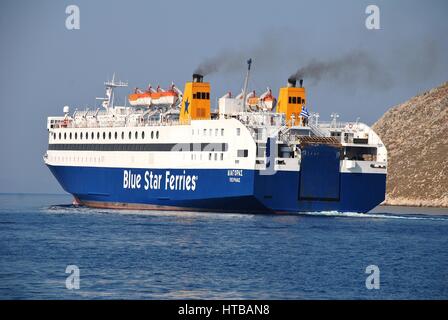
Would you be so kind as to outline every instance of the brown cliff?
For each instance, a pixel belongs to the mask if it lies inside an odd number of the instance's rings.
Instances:
[[[442,85],[416,96],[405,102],[390,109],[374,124],[373,128],[386,145],[388,152],[388,170],[386,204],[393,205],[427,206],[448,207],[448,81]]]

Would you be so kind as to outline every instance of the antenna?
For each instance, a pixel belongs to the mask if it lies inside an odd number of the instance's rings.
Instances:
[[[250,57],[249,60],[247,60],[248,67],[244,84],[243,93],[243,107],[244,113],[246,110],[246,100],[247,90],[249,78],[251,65],[252,64],[252,60]]]
[[[106,88],[106,97],[101,99],[96,98],[99,100],[103,100],[102,106],[107,110],[109,107],[113,108],[114,106],[114,89],[118,87],[127,87],[129,83],[120,81],[115,82],[115,74],[114,72],[112,79],[112,81],[106,81],[104,84]]]

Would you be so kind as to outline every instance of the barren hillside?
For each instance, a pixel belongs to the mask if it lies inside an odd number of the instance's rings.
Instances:
[[[392,108],[387,112],[374,124],[373,128],[379,135],[387,147],[388,151],[388,171],[386,204],[428,206],[441,206],[448,207],[448,81],[440,86],[410,99],[406,102]]]

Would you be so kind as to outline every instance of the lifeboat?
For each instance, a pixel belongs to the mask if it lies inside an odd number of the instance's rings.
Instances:
[[[255,91],[253,91],[247,95],[247,102],[246,102],[249,107],[254,108],[258,106],[259,101],[259,97],[257,97]]]
[[[272,94],[271,90],[268,87],[268,89],[260,98],[260,102],[262,109],[269,111],[273,110],[273,109],[276,105],[276,99]]]
[[[272,91],[268,88],[260,97],[257,97],[255,91],[252,92],[248,94],[247,99],[247,105],[253,110],[258,109],[266,111],[270,111],[275,107],[276,103],[276,98],[272,95]]]
[[[134,93],[129,95],[128,99],[131,106],[151,106],[164,105],[173,106],[179,102],[180,92],[173,84],[170,89],[165,91],[159,87],[155,90],[150,86],[147,90],[143,92],[137,88]]]

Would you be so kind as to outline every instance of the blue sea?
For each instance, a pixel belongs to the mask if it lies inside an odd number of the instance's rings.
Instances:
[[[26,195],[0,194],[0,299],[338,299],[448,299],[448,209],[380,207],[368,214],[326,212],[317,214],[281,215],[220,214],[212,213],[102,210],[71,206],[71,196],[63,195]],[[65,271],[72,264],[79,270],[79,289],[67,286],[67,278],[74,274]],[[366,273],[366,267],[377,266],[375,282],[379,289],[367,289],[366,280],[372,273]]]

